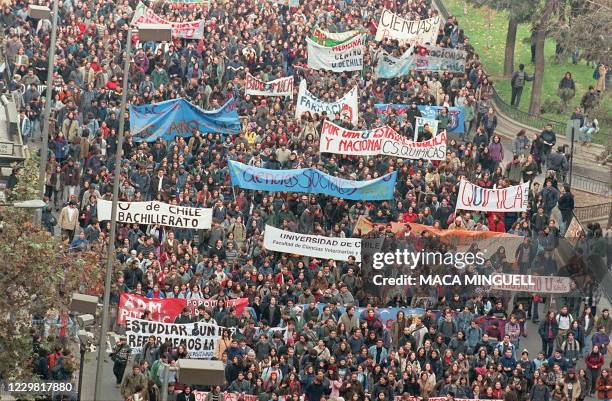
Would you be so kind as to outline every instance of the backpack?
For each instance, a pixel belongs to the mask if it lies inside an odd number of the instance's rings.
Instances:
[[[514,87],[522,87],[524,86],[525,78],[525,72],[521,71],[520,71],[516,73],[514,81]]]

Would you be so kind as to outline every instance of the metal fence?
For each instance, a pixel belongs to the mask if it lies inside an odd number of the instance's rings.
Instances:
[[[565,136],[566,128],[566,123],[557,121],[534,115],[524,112],[512,106],[502,99],[498,92],[493,87],[493,95],[492,99],[498,109],[505,115],[518,122],[531,127],[539,129],[544,129],[545,126],[549,124],[553,127],[553,131],[560,136]]]
[[[579,221],[584,222],[589,222],[598,220],[609,219],[612,214],[612,202],[609,202],[600,204],[581,207],[576,207],[574,210],[574,214]]]
[[[606,196],[612,196],[612,182],[607,182],[580,175],[574,173],[572,176],[572,185],[573,187],[583,191]]]

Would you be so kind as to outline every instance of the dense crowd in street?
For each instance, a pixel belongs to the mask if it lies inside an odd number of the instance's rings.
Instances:
[[[437,45],[468,52],[465,74],[420,72],[393,79],[377,79],[372,71],[381,51],[400,54],[406,49],[393,40],[373,41],[382,6],[408,19],[427,18],[438,13],[428,1],[303,0],[297,8],[270,1],[190,3],[158,2],[149,6],[159,15],[173,22],[205,20],[204,39],[141,44],[134,34],[127,97],[131,105],[144,105],[182,97],[205,110],[217,109],[234,97],[242,125],[240,135],[194,132],[168,141],[140,142],[130,135],[130,119],[120,113],[122,70],[127,31],[137,1],[60,1],[49,135],[50,147],[43,224],[73,252],[88,249],[106,252],[111,223],[98,220],[97,201],[111,199],[120,118],[126,119],[119,194],[122,201],[157,200],[175,205],[212,208],[213,222],[210,231],[119,223],[115,246],[123,270],[115,276],[111,300],[115,308],[122,292],[152,298],[217,299],[215,309],[201,309],[198,317],[183,313],[176,323],[199,320],[238,330],[219,339],[213,356],[225,363],[226,385],[210,389],[205,401],[221,401],[224,391],[265,401],[283,399],[377,401],[409,400],[411,396],[519,401],[578,401],[594,393],[599,399],[612,399],[612,380],[604,364],[612,326],[609,310],[598,308],[601,292],[596,281],[588,277],[551,312],[545,311],[550,295],[529,293],[509,299],[508,292],[465,293],[456,288],[407,290],[394,297],[365,290],[363,267],[353,259],[343,262],[272,252],[262,246],[265,225],[295,232],[341,238],[367,236],[355,228],[360,216],[380,226],[367,237],[385,236],[392,249],[440,250],[446,245],[419,232],[404,236],[391,231],[391,222],[476,231],[508,232],[526,238],[509,264],[503,247],[483,264],[466,268],[466,273],[495,272],[567,276],[588,272],[589,261],[609,259],[602,228],[593,223],[576,238],[576,256],[567,267],[553,256],[572,218],[575,198],[565,180],[569,161],[551,126],[537,133],[518,131],[509,149],[496,131],[497,117],[491,102],[492,84],[456,17],[441,21]],[[347,129],[363,130],[384,125],[374,107],[376,103],[410,104],[405,120],[391,116],[383,121],[404,137],[413,138],[419,104],[463,109],[465,130],[449,137],[445,161],[320,154],[319,137],[324,119]],[[51,22],[27,18],[27,1],[16,0],[3,7],[4,51],[11,75],[4,88],[17,101],[24,142],[40,142]],[[398,175],[394,199],[387,201],[356,201],[321,195],[244,190],[231,184],[227,160],[275,170],[311,167],[351,180],[370,180],[395,170]],[[142,353],[134,354],[123,340],[112,353],[117,381],[125,400],[160,400],[161,366],[188,355],[184,345],[159,344],[153,337]],[[243,95],[246,72],[265,82],[293,75],[296,83],[305,79],[312,94],[331,103],[357,85],[360,115],[356,126],[340,115],[309,114],[296,119],[293,99]],[[363,72],[336,73],[308,69],[306,40],[315,26],[330,32],[361,30],[368,36]],[[485,188],[503,188],[530,181],[528,211],[519,213],[454,211],[461,178]],[[74,357],[60,346],[52,350],[37,349],[34,369],[45,378],[68,379],[74,372]],[[379,308],[418,307],[415,300],[424,296],[431,299],[420,314],[397,313],[389,323],[380,319]],[[170,379],[179,401],[195,401],[192,387]],[[238,316],[224,301],[248,297],[248,308]],[[523,349],[520,340],[528,335],[541,337],[542,349]],[[523,328],[529,318],[540,326],[537,333],[527,333]],[[452,123],[445,110],[438,117],[442,130]]]

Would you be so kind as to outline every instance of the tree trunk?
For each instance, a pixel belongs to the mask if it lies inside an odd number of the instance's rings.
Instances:
[[[541,115],[541,95],[543,84],[543,77],[545,65],[544,47],[548,25],[556,4],[557,0],[547,0],[540,20],[537,25],[535,56],[535,69],[532,89],[529,110],[529,114],[536,115]]]
[[[513,61],[514,63],[514,56],[517,30],[518,26],[518,20],[511,16],[509,19],[508,24],[506,40],[505,48],[504,65],[504,77],[509,78],[511,77],[514,70]]]

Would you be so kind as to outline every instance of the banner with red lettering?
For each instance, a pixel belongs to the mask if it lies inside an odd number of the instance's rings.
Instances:
[[[329,153],[362,156],[386,155],[409,159],[444,160],[446,155],[446,132],[442,132],[429,140],[421,142],[415,142],[399,134],[387,125],[369,130],[357,131],[345,129],[326,120],[322,128],[320,142],[320,153]]]
[[[199,315],[198,307],[202,305],[207,309],[211,309],[217,306],[219,300],[213,299],[192,298],[186,300],[186,305],[190,310],[191,316],[195,316]],[[240,298],[234,299],[226,300],[226,307],[233,308],[235,316],[240,317],[242,313],[248,304],[248,298]]]
[[[191,39],[202,39],[204,35],[205,20],[201,19],[196,21],[186,22],[172,22],[166,20],[154,13],[154,11],[147,7],[144,3],[140,2],[136,8],[131,23],[132,26],[137,26],[143,24],[160,24],[171,25],[172,29],[172,36],[176,38]]]
[[[217,306],[219,300],[192,298],[193,299],[171,298],[154,298],[150,299],[142,296],[128,293],[123,293],[120,297],[118,308],[117,320],[117,324],[121,325],[125,324],[125,318],[131,318],[140,319],[145,311],[151,312],[151,320],[154,321],[168,323],[173,323],[185,307],[189,308],[191,312],[191,316],[197,316],[199,312],[197,309],[200,305],[204,305],[207,309],[211,309]],[[226,307],[234,307],[234,316],[240,316],[248,304],[248,298],[233,299],[226,300]]]
[[[281,78],[266,82],[259,80],[248,73],[247,73],[245,85],[245,94],[259,96],[284,96],[292,98],[293,96],[293,90],[294,78],[293,76]]]
[[[463,179],[460,184],[457,202],[456,206],[456,210],[470,210],[492,212],[521,212],[527,210],[529,190],[529,182],[505,188],[497,189],[491,189],[480,187]]]
[[[120,297],[117,316],[117,324],[121,325],[125,324],[127,318],[131,318],[140,319],[145,311],[151,312],[151,320],[166,323],[173,323],[178,315],[180,315],[186,304],[186,300],[174,298],[170,299],[151,299],[138,295],[127,293],[122,293]]]

